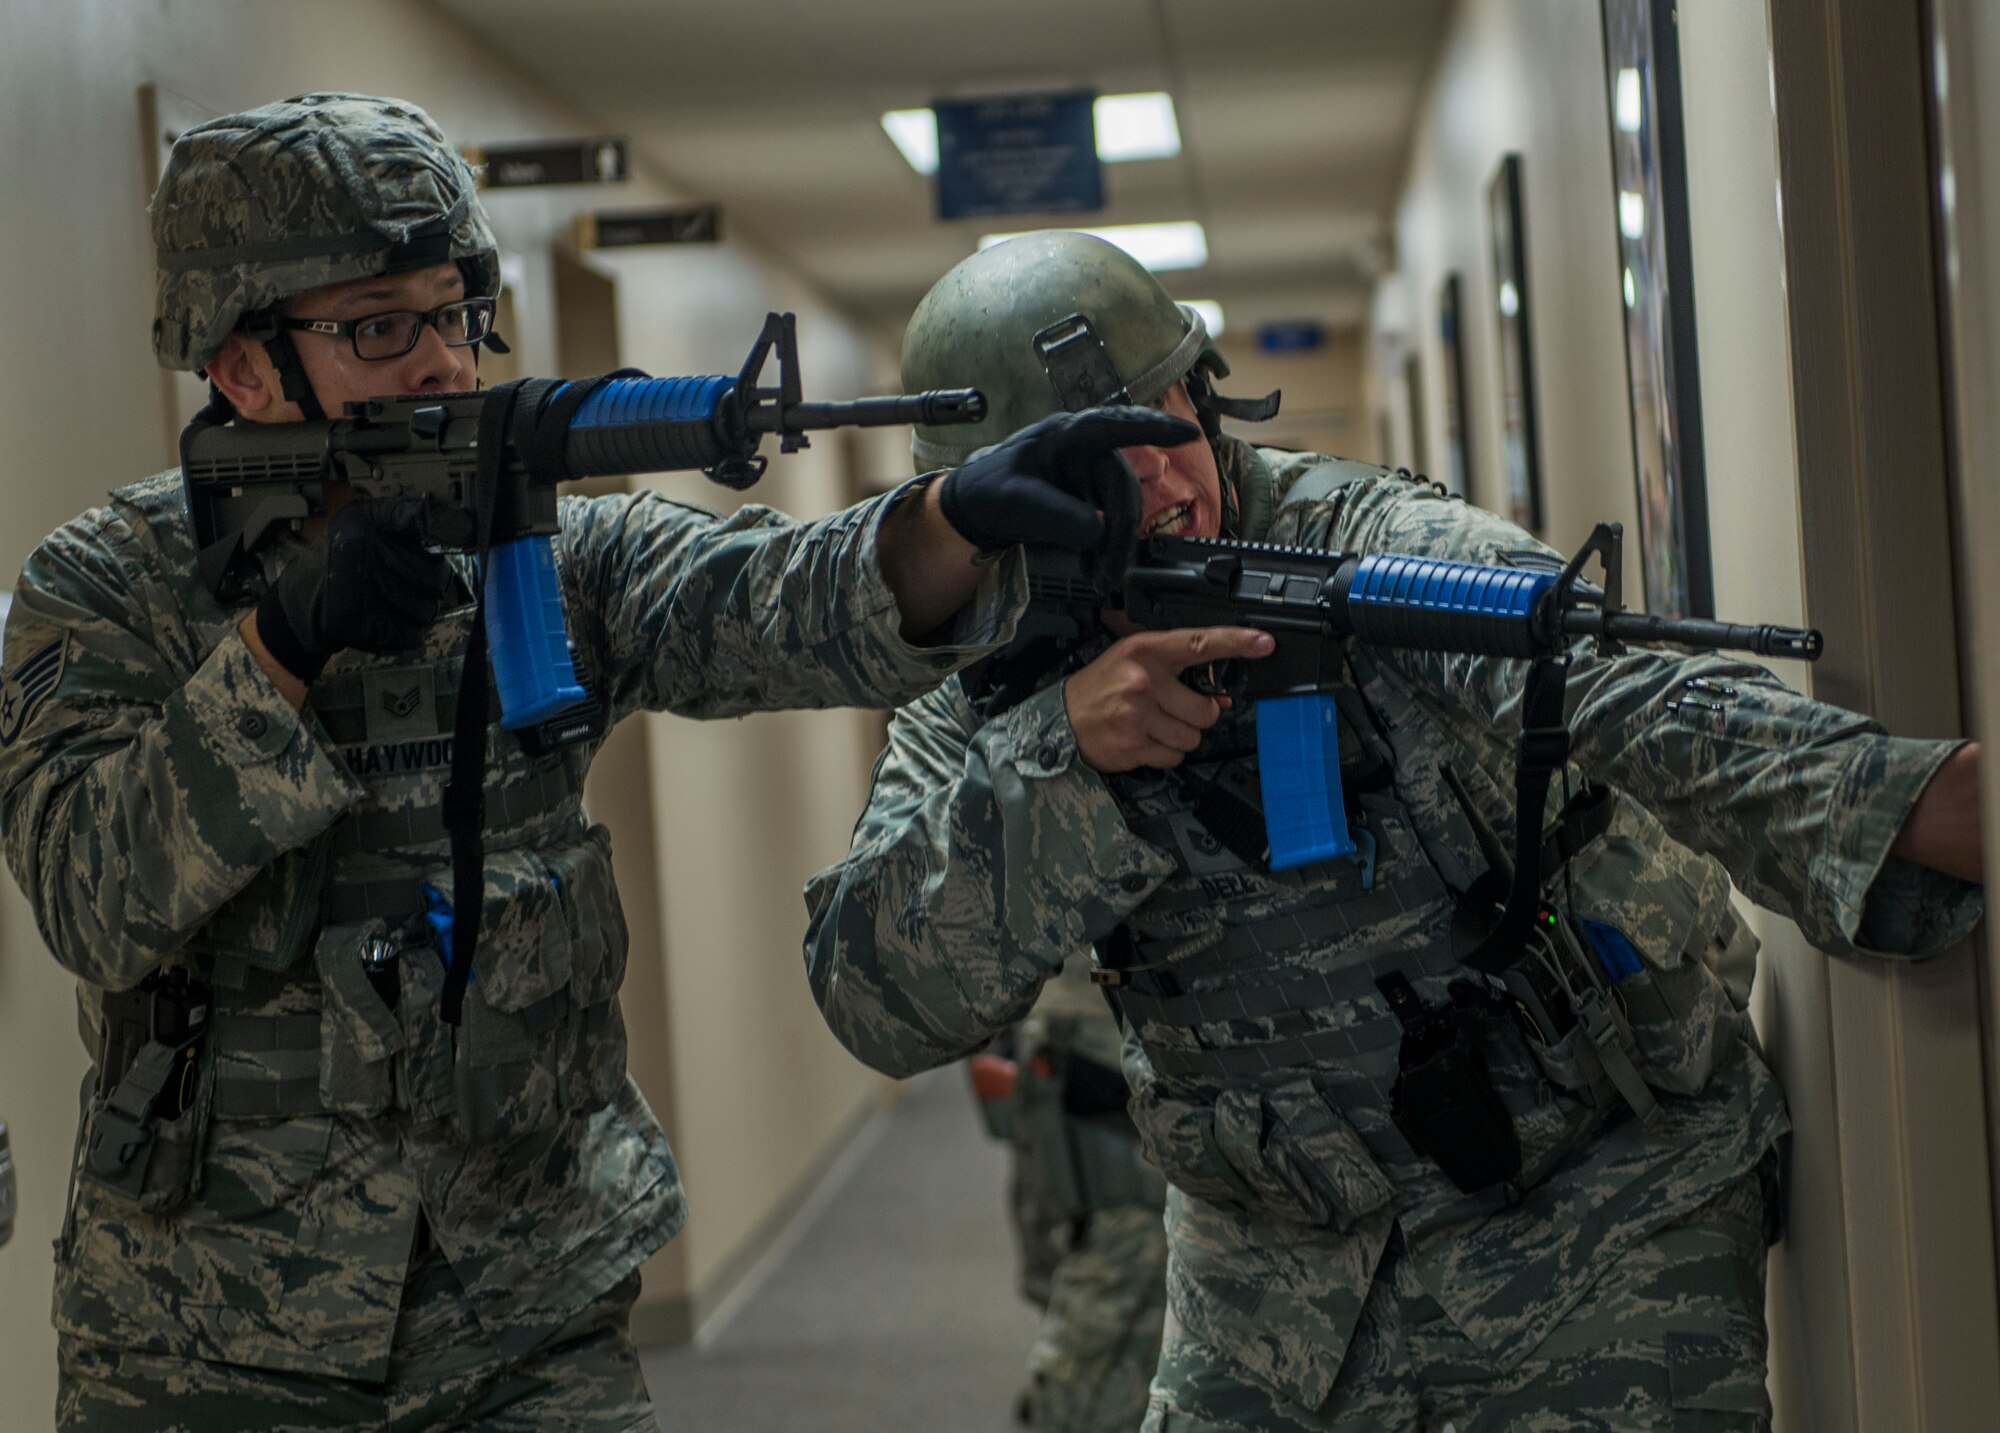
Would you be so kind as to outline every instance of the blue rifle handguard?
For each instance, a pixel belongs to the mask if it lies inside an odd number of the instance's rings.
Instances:
[[[565,457],[569,470],[578,476],[693,470],[713,466],[729,454],[716,424],[723,400],[738,381],[725,375],[652,378],[614,378],[601,383],[577,408],[566,439]]]
[[[1557,574],[1530,569],[1490,566],[1433,558],[1376,554],[1360,559],[1347,594],[1347,611],[1354,635],[1363,643],[1484,655],[1532,657],[1539,651],[1532,621],[1541,596],[1558,581]]]

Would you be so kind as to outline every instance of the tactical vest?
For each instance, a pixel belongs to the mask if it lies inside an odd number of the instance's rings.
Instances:
[[[1462,962],[1475,940],[1453,922],[1482,866],[1468,822],[1440,817],[1439,783],[1439,763],[1454,759],[1480,797],[1504,808],[1506,793],[1405,698],[1397,699],[1366,651],[1352,650],[1337,697],[1343,783],[1360,855],[1275,874],[1264,867],[1246,833],[1261,830],[1253,723],[1247,711],[1229,712],[1176,772],[1134,771],[1110,780],[1133,833],[1178,857],[1176,871],[1098,952],[1101,980],[1147,1056],[1134,1075],[1132,1114],[1151,1160],[1188,1195],[1257,1216],[1343,1230],[1390,1204],[1414,1228],[1466,1198],[1391,1115],[1408,1024],[1384,990],[1403,983],[1426,1008],[1484,1007],[1474,1026],[1479,1061],[1520,1146],[1518,1193],[1631,1107],[1583,1025],[1544,1040]],[[1699,1091],[1731,1042],[1747,1036],[1747,977],[1733,990],[1710,967],[1755,951],[1712,861],[1697,866],[1717,884],[1688,885],[1674,863],[1654,860],[1670,843],[1637,805],[1613,794],[1600,811],[1551,837],[1546,868],[1564,863],[1579,915],[1629,934],[1635,964],[1611,989],[1639,1099]],[[1394,702],[1395,726],[1379,721],[1379,706]]]
[[[612,1101],[625,1082],[625,1034],[617,997],[627,957],[627,930],[614,884],[607,828],[586,822],[580,802],[590,746],[535,757],[496,723],[489,734],[483,927],[461,1025],[455,1033],[437,1015],[450,922],[451,858],[441,812],[470,605],[442,615],[419,650],[392,660],[344,652],[312,686],[304,717],[341,756],[364,794],[324,835],[269,866],[201,928],[180,963],[209,989],[203,1061],[187,1070],[185,1091],[168,1090],[179,1069],[154,1035],[162,996],[145,990],[101,997],[98,1092],[90,1113],[91,1144],[79,1173],[145,1208],[168,1209],[193,1193],[209,1118],[270,1120],[327,1113],[369,1117],[398,1112],[418,1121],[451,1120],[468,1145],[531,1138]]]

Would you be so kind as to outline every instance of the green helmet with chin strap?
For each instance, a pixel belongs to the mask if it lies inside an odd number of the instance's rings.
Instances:
[[[912,441],[918,471],[960,464],[977,451],[1052,413],[1114,402],[1157,404],[1172,385],[1187,379],[1190,399],[1213,439],[1219,414],[1258,421],[1276,412],[1278,395],[1243,402],[1216,395],[1212,380],[1229,373],[1198,312],[1173,300],[1152,273],[1118,246],[1079,231],[1049,230],[1021,236],[982,250],[956,265],[925,294],[905,330],[901,362],[903,391],[963,385],[977,386],[987,398],[987,417],[977,425],[918,426]]]
[[[195,126],[177,138],[149,210],[158,271],[153,346],[163,367],[199,371],[217,355],[229,333],[241,327],[265,343],[292,399],[314,416],[317,409],[288,332],[271,321],[283,299],[322,285],[457,262],[469,296],[494,296],[501,285],[496,242],[477,198],[473,171],[423,109],[400,100],[341,93],[312,93]]]

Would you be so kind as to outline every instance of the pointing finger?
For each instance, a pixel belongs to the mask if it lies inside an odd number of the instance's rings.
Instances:
[[[1135,406],[1121,406],[1089,410],[1075,416],[1064,435],[1064,446],[1078,452],[1095,452],[1131,446],[1177,447],[1201,437],[1203,432],[1197,424],[1150,408]]]
[[[1132,639],[1149,655],[1168,662],[1175,673],[1203,663],[1236,659],[1252,659],[1270,655],[1276,643],[1270,634],[1250,628],[1236,627],[1181,628],[1142,635],[1150,640]]]

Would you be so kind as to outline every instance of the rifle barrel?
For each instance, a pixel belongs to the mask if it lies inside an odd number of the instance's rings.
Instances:
[[[756,432],[819,430],[847,426],[938,425],[979,422],[986,416],[986,400],[977,388],[929,390],[918,394],[868,397],[848,402],[799,402],[780,411],[776,406],[757,405],[747,414],[748,426]]]
[[[1620,641],[1666,643],[1708,649],[1748,651],[1760,656],[1815,661],[1823,652],[1824,640],[1820,631],[1767,624],[1736,624],[1704,619],[1675,619],[1625,611],[1606,618],[1601,609],[1583,608],[1564,611],[1562,622],[1565,633],[1609,637]]]

